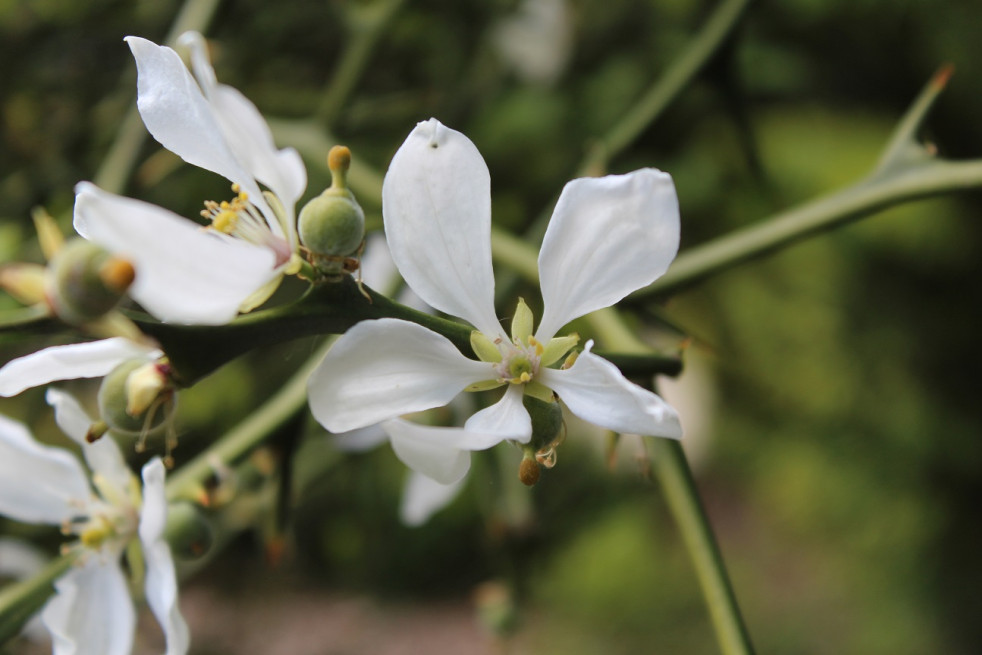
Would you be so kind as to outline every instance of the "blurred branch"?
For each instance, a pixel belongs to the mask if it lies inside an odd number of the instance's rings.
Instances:
[[[664,276],[629,297],[633,299],[655,296],[665,296],[747,261],[763,256],[801,240],[906,201],[958,191],[982,187],[982,159],[958,162],[937,158],[933,148],[916,141],[916,132],[950,75],[950,69],[946,67],[936,74],[899,123],[878,164],[868,177],[849,187],[814,200],[681,253]]]
[[[293,374],[281,388],[255,411],[219,439],[210,447],[169,477],[166,487],[168,501],[189,500],[194,501],[200,498],[200,492],[206,480],[215,473],[216,466],[233,466],[241,461],[264,442],[276,429],[283,425],[304,408],[307,398],[307,380],[337,338],[331,337],[309,357],[305,364]]]
[[[649,89],[598,142],[593,143],[579,167],[576,177],[604,175],[609,161],[618,155],[655,121],[680,93],[702,70],[732,34],[752,0],[726,0],[716,10],[698,33]]]
[[[339,141],[320,125],[311,119],[290,120],[282,119],[267,119],[268,123],[275,136],[276,142],[282,146],[294,147],[310,165],[316,165],[327,172],[326,155],[332,146],[339,145]],[[382,175],[356,155],[352,159],[347,181],[361,204],[381,207]]]
[[[130,108],[121,122],[115,138],[93,180],[97,186],[114,193],[122,193],[133,170],[138,156],[147,134],[136,104],[132,103]],[[180,35],[189,30],[204,32],[211,21],[218,6],[220,0],[186,0],[165,39],[165,44],[174,47]],[[123,78],[129,86],[135,86],[132,82],[132,70],[128,70]]]
[[[341,110],[358,80],[366,68],[376,44],[384,30],[406,0],[378,0],[368,7],[349,7],[348,26],[353,30],[353,36],[336,67],[330,83],[324,92],[313,117],[315,122],[329,129],[333,127]],[[319,158],[327,156],[323,153]]]

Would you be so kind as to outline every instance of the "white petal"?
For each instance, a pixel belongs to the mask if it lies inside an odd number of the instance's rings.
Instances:
[[[490,448],[501,441],[500,435],[479,433],[463,428],[424,426],[400,419],[383,422],[382,426],[389,435],[393,449],[400,460],[412,469],[442,484],[451,484],[461,479],[470,468],[470,451]]]
[[[658,396],[628,381],[612,363],[590,352],[591,340],[569,370],[557,370],[549,369],[540,372],[542,383],[554,390],[573,413],[583,419],[601,427],[618,432],[679,439],[682,435],[678,416],[674,409]]]
[[[59,389],[49,388],[46,393],[46,400],[54,409],[56,422],[64,433],[80,445],[90,470],[101,475],[125,495],[132,478],[132,474],[118,446],[111,436],[106,435],[93,443],[86,441],[85,437],[93,421],[73,396]]]
[[[544,315],[535,337],[545,343],[566,323],[591,311],[612,305],[633,291],[648,284],[665,272],[677,252],[679,240],[679,209],[673,182],[668,174],[652,169],[642,169],[629,174],[573,180],[565,186],[549,224],[539,255],[539,273],[544,302]]]
[[[447,506],[463,489],[465,478],[448,485],[441,484],[425,475],[412,471],[407,477],[400,506],[400,518],[404,524],[415,527],[422,525],[428,521],[433,514]]]
[[[464,135],[431,119],[417,125],[394,156],[383,182],[383,215],[386,235],[393,259],[409,285],[426,303],[439,310],[465,319],[486,335],[495,336],[502,332],[493,307],[494,280],[491,262],[490,235],[490,178],[486,164],[473,143]]]
[[[275,268],[275,254],[271,249],[216,234],[155,205],[110,194],[89,183],[81,183],[76,187],[75,228],[82,236],[131,261],[136,269],[136,279],[129,293],[150,312],[162,321],[193,324],[223,324],[235,317],[241,304],[258,289],[281,273]]]
[[[500,401],[472,415],[465,423],[465,428],[474,432],[500,435],[501,440],[508,439],[526,443],[531,439],[532,430],[531,419],[523,404],[523,386],[510,384]]]
[[[83,565],[72,569],[55,583],[57,594],[46,604],[42,614],[43,621],[54,639],[54,655],[129,655],[132,647],[136,616],[124,575],[117,560],[102,562],[100,554],[90,553]]]
[[[0,514],[19,521],[37,523],[57,524],[83,513],[91,495],[87,477],[77,459],[67,451],[37,443],[23,425],[0,415]]]
[[[360,322],[337,341],[308,380],[309,405],[315,418],[329,431],[337,433],[364,427],[398,416],[444,405],[467,386],[480,380],[494,377],[488,364],[466,358],[444,337],[418,324],[396,319],[382,319]]]
[[[364,283],[375,289],[387,294],[397,279],[398,271],[393,260],[383,233],[379,232],[373,232],[366,237],[366,247],[360,263],[360,270]]]
[[[147,566],[145,591],[147,602],[164,631],[167,644],[166,655],[182,655],[187,652],[190,638],[188,627],[178,607],[178,588],[173,560],[169,546],[163,538],[167,514],[164,482],[165,470],[162,461],[155,457],[143,467],[143,505],[140,522],[139,533]]]
[[[151,359],[159,357],[161,352],[121,337],[116,337],[97,341],[50,347],[11,361],[0,370],[0,396],[8,397],[18,394],[28,388],[45,385],[51,381],[81,378],[102,377],[126,359],[144,357]]]
[[[196,77],[212,109],[213,115],[223,130],[226,142],[238,161],[253,177],[268,186],[290,211],[305,189],[307,180],[304,165],[297,151],[291,147],[281,150],[276,148],[270,128],[254,104],[236,89],[227,85],[218,84],[212,67],[208,59],[206,45],[201,35],[195,32],[188,32],[181,36],[180,43],[190,48],[192,65]]]
[[[159,143],[189,163],[216,173],[240,185],[249,194],[251,201],[263,204],[259,188],[230,148],[224,132],[209,103],[178,54],[170,48],[157,45],[145,39],[130,36],[125,39],[132,51],[138,69],[138,109],[148,130]]]
[[[343,452],[363,452],[374,449],[387,441],[388,436],[379,423],[366,427],[337,434],[333,434],[329,437],[331,445]]]

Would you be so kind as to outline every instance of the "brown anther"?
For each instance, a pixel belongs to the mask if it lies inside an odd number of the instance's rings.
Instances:
[[[118,257],[110,257],[101,267],[99,271],[99,276],[105,286],[116,293],[121,294],[128,290],[135,280],[136,274],[135,268],[128,260]]]
[[[534,486],[538,481],[540,477],[540,466],[534,457],[526,457],[522,459],[519,470],[519,478],[522,483],[527,486]]]
[[[108,425],[104,422],[100,421],[92,424],[89,428],[85,436],[85,441],[88,443],[94,443],[104,436],[108,429]]]

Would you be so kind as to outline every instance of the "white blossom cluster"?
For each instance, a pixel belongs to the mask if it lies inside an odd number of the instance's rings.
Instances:
[[[382,209],[387,247],[396,268],[413,292],[433,309],[473,325],[471,343],[478,359],[461,353],[449,339],[419,324],[394,318],[363,321],[341,336],[309,379],[309,405],[315,419],[350,449],[388,439],[396,455],[412,470],[402,513],[407,522],[420,523],[455,495],[470,466],[470,453],[507,441],[529,445],[535,435],[525,399],[562,404],[575,415],[607,430],[679,439],[679,416],[659,396],[627,380],[614,364],[592,352],[592,341],[578,351],[578,335],[560,333],[574,319],[614,304],[664,273],[676,254],[679,238],[678,204],[671,176],[653,169],[571,181],[563,188],[537,257],[544,312],[536,327],[531,308],[519,299],[509,331],[503,329],[495,311],[491,245],[490,174],[481,154],[466,136],[432,119],[417,124],[394,156],[384,180]],[[73,226],[83,238],[132,263],[136,275],[128,294],[161,322],[220,326],[266,302],[284,276],[299,272],[305,254],[296,229],[297,204],[307,187],[306,170],[296,150],[275,147],[270,129],[253,104],[233,88],[217,83],[202,37],[192,32],[180,40],[190,51],[190,71],[176,51],[137,37],[126,38],[138,68],[138,107],[148,130],[161,144],[187,162],[223,176],[232,184],[231,201],[205,203],[206,227],[154,205],[115,195],[84,181],[77,188]],[[145,599],[165,631],[168,655],[187,653],[189,633],[178,608],[175,571],[165,534],[164,464],[156,457],[134,477],[112,438],[91,440],[92,421],[74,399],[54,387],[46,393],[60,427],[82,450],[88,473],[70,452],[36,442],[23,425],[0,416],[0,514],[18,521],[59,525],[76,539],[66,546],[78,557],[41,613],[57,654],[126,654],[132,650],[135,616],[126,575],[143,569]],[[15,360],[0,368],[0,396],[61,380],[107,376],[124,361],[146,362],[150,381],[127,382],[127,393],[138,399],[143,385],[157,395],[167,386],[155,378],[167,356],[153,344],[119,337],[48,348]],[[463,391],[504,389],[499,401],[467,417],[460,426],[430,426],[413,420],[417,413],[451,404]],[[364,268],[385,252],[385,243],[370,244]]]

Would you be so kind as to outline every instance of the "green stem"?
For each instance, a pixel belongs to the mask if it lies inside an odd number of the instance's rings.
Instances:
[[[645,441],[651,449],[653,467],[671,513],[694,566],[723,655],[750,655],[753,650],[713,531],[699,497],[698,491],[680,443],[672,439],[650,438]],[[589,315],[592,324],[607,346],[626,352],[644,352],[649,350],[628,327],[616,309],[609,308]]]
[[[629,146],[645,130],[654,122],[688,84],[695,78],[731,35],[752,0],[726,0],[715,11],[699,32],[655,83],[603,137],[593,145],[578,169],[578,176],[603,174],[608,162]]]
[[[53,591],[53,583],[71,567],[78,554],[77,549],[61,556],[52,561],[39,573],[30,579],[4,587],[0,592],[0,646],[18,635],[24,623],[39,611]]]
[[[840,226],[902,202],[982,186],[982,160],[959,162],[932,160],[908,166],[903,169],[893,168],[886,173],[866,180],[848,188],[817,199],[756,224],[690,249],[680,254],[664,276],[633,294],[631,298],[655,296],[663,297],[744,262],[760,257],[808,237]]]
[[[666,274],[650,285],[636,292],[631,297],[664,296],[739,264],[764,255],[808,237],[869,215],[902,202],[982,186],[982,159],[958,162],[937,159],[932,147],[926,147],[917,140],[917,132],[951,76],[952,68],[946,65],[932,77],[897,125],[875,168],[867,178],[847,188],[819,198],[753,225],[689,250],[678,256]]]
[[[721,552],[699,496],[698,491],[681,444],[674,440],[653,438],[646,441],[651,450],[651,460],[664,496],[690,556],[703,592],[721,651],[726,655],[748,655],[754,652],[747,629],[743,621],[735,595],[727,573]]]

